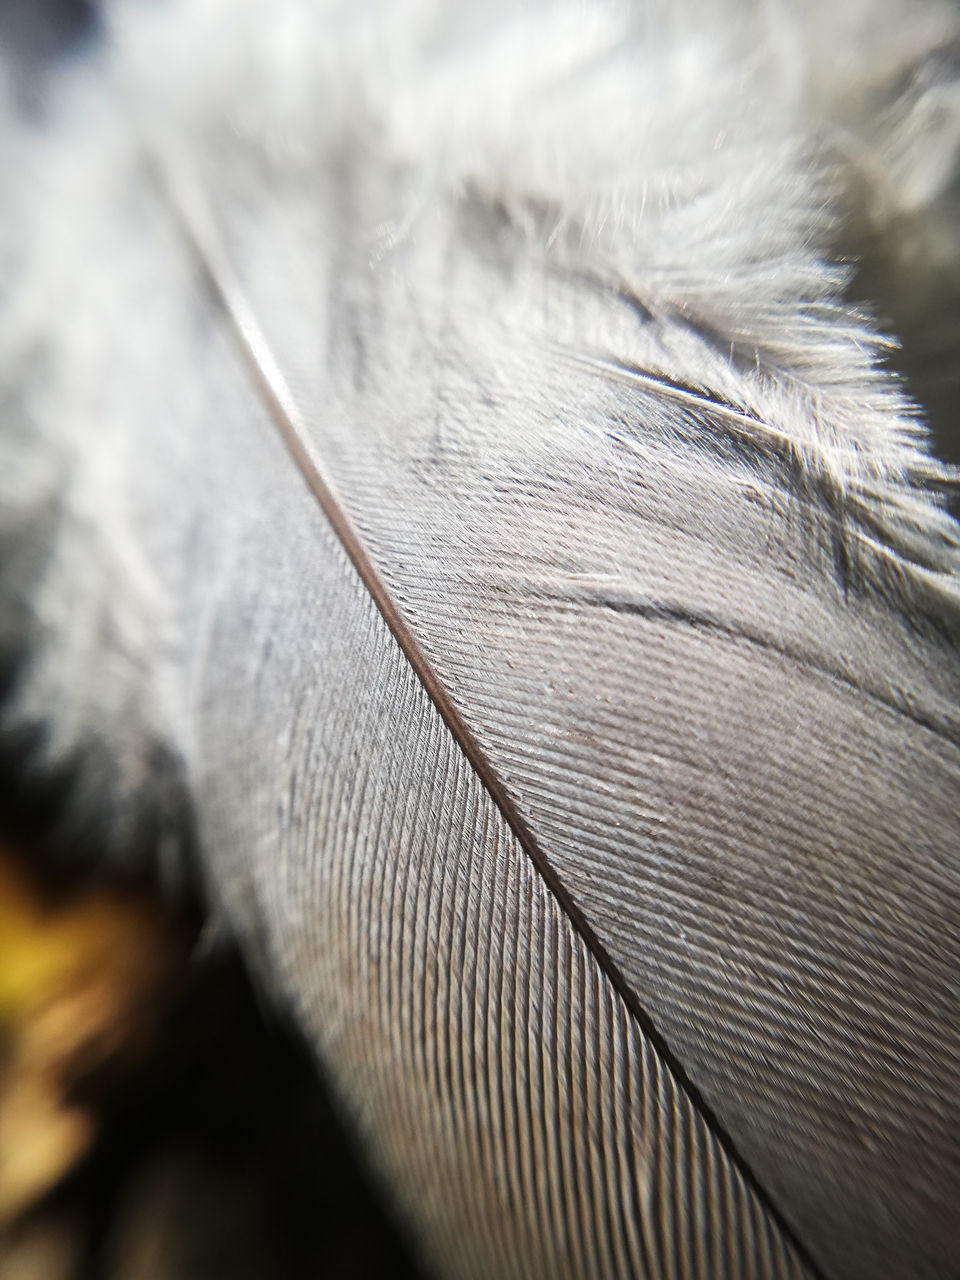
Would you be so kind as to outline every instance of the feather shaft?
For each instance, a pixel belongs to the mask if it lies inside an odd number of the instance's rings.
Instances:
[[[316,500],[409,665],[483,787],[594,960],[669,1071],[722,1150],[719,1160],[729,1159],[775,1225],[776,1254],[756,1259],[759,1277],[791,1276],[797,1266],[811,1278],[818,1274],[796,1238],[662,1038],[632,989],[561,881],[393,599],[389,587],[335,493],[309,443],[298,406],[230,261],[197,185],[170,159],[159,155],[152,164],[160,189],[198,264],[229,327],[242,362],[284,446],[311,495]],[[625,1275],[623,1257],[614,1266],[611,1259],[591,1263],[591,1275]],[[685,1256],[677,1273],[681,1277],[720,1274]],[[682,1248],[689,1244],[682,1232],[677,1237]],[[618,1158],[609,1151],[606,1160]]]

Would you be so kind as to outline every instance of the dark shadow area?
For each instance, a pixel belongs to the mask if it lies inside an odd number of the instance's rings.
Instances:
[[[853,304],[866,306],[882,332],[894,338],[896,344],[889,355],[889,365],[903,380],[904,388],[930,428],[932,451],[945,462],[960,467],[960,188],[956,181],[916,218],[892,222],[881,232],[866,232],[841,249],[856,268],[847,293]],[[960,517],[960,495],[955,490],[950,501],[954,514]]]

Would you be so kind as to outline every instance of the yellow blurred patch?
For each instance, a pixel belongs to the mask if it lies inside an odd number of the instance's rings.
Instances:
[[[144,1038],[156,1018],[156,997],[170,971],[177,950],[168,923],[145,898],[100,887],[55,905],[45,900],[14,855],[0,847],[0,1224],[15,1218],[54,1185],[87,1150],[96,1132],[95,1117],[67,1102],[71,1081]]]

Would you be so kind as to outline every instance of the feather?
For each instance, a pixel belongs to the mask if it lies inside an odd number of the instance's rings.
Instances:
[[[854,110],[955,35],[952,8],[888,9],[891,37],[848,76],[838,75],[819,6],[509,6],[481,18],[441,4],[374,5],[357,16],[324,5],[205,2],[188,6],[117,5],[106,63],[68,76],[52,127],[10,130],[18,184],[5,209],[0,381],[7,405],[2,513],[9,640],[22,665],[2,710],[7,735],[46,726],[31,762],[40,773],[73,763],[67,830],[95,810],[100,838],[120,856],[148,831],[153,859],[181,875],[193,822],[207,892],[300,1021],[438,1273],[481,1276],[942,1276],[956,1258],[960,747],[958,529],[939,496],[952,482],[893,380],[877,367],[881,341],[841,296],[843,273],[826,264],[841,210],[866,197],[834,152],[872,153]],[[849,5],[852,44],[867,29],[866,6]]]

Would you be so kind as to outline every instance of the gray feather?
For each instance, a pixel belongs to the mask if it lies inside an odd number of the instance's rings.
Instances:
[[[7,732],[48,724],[37,770],[78,759],[72,821],[96,808],[106,844],[120,856],[146,822],[158,859],[181,862],[167,830],[171,786],[190,797],[209,893],[300,1018],[438,1271],[473,1276],[942,1276],[957,1256],[960,717],[958,530],[939,497],[952,480],[880,359],[881,340],[843,300],[844,273],[824,262],[846,226],[885,214],[868,158],[889,153],[859,113],[955,35],[952,7],[887,8],[888,35],[845,76],[819,6],[531,7],[480,19],[439,4],[364,10],[211,2],[188,7],[117,6],[110,57],[64,85],[54,128],[11,128],[0,347],[5,404],[2,516],[10,652],[28,653],[4,711]],[[874,31],[865,6],[849,5],[850,47]],[[948,152],[960,115],[946,111],[937,146]],[[945,160],[926,189],[939,200]]]

